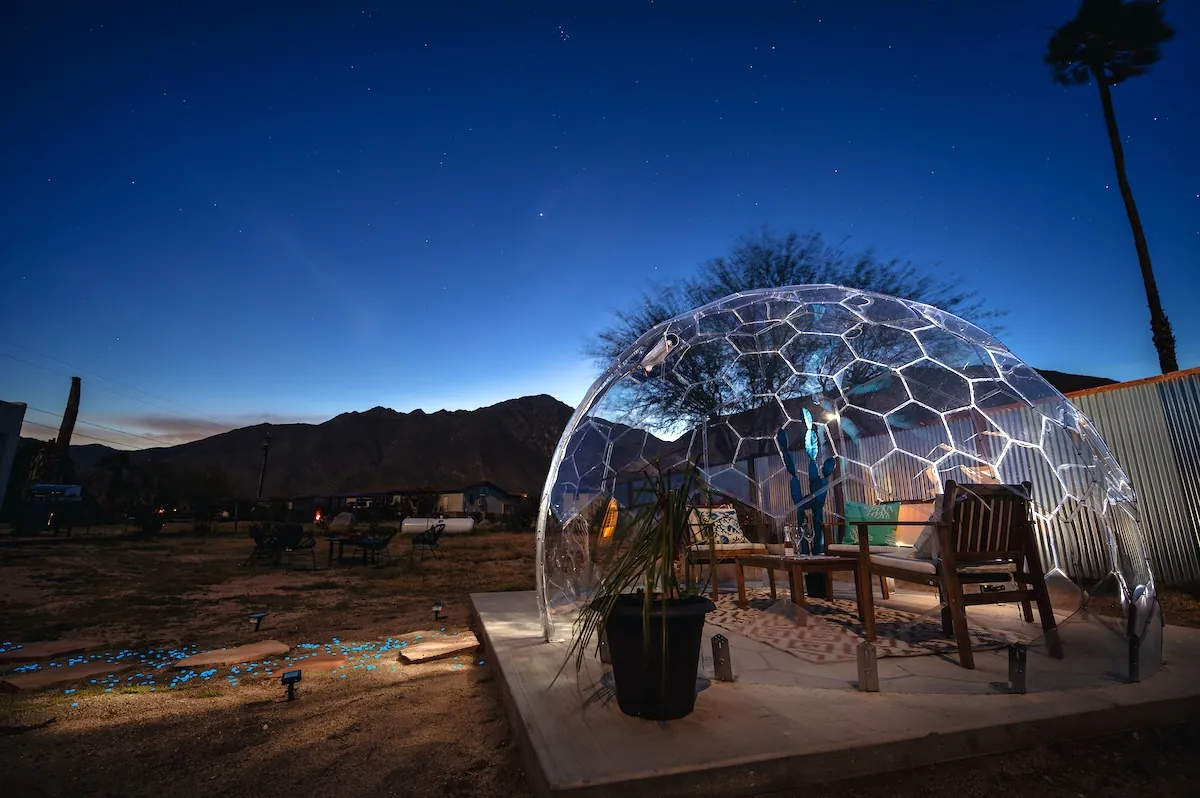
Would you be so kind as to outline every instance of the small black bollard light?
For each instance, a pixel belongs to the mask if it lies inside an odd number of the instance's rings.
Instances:
[[[441,621],[446,620],[446,617],[442,614],[445,609],[445,605],[444,602],[439,601],[432,604],[432,613],[433,611],[435,621]]]
[[[259,631],[263,619],[267,616],[267,612],[250,613],[249,618],[250,622],[254,624],[254,631]]]
[[[287,699],[291,701],[296,699],[296,686],[302,679],[302,670],[293,670],[284,672],[281,677],[281,684],[287,687]]]

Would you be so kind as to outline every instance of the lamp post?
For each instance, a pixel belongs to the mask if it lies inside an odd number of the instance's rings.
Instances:
[[[260,471],[260,475],[257,494],[257,498],[260,502],[262,497],[265,474],[269,452],[270,444],[270,434],[268,430],[265,435],[262,445],[262,461]]]

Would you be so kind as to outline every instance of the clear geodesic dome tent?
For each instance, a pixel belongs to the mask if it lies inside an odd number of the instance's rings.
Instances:
[[[1081,601],[1082,587],[1111,576],[1119,612],[1139,623],[1115,628],[1145,635],[1161,622],[1131,484],[1088,419],[1034,370],[981,328],[929,305],[849,288],[822,284],[738,293],[648,329],[591,387],[566,428],[552,460],[538,520],[538,589],[546,636],[569,634],[569,624],[556,626],[586,600],[598,576],[591,553],[608,508],[627,506],[644,469],[693,466],[709,490],[758,514],[768,525],[798,522],[790,483],[797,477],[806,493],[813,479],[828,477],[827,496],[856,502],[917,501],[935,497],[947,482],[1029,484],[1044,566],[1068,600]],[[823,470],[794,467],[818,456]]]

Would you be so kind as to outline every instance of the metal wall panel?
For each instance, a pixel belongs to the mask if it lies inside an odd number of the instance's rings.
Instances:
[[[1091,420],[1132,482],[1137,501],[1140,524],[1157,582],[1177,586],[1200,584],[1200,371],[1194,370],[1165,379],[1134,383],[1070,397],[1074,404]]]

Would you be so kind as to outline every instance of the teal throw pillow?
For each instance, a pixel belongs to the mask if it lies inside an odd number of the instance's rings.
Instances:
[[[845,512],[847,524],[842,543],[850,545],[858,545],[858,528],[852,525],[856,522],[868,521],[873,523],[868,529],[870,546],[896,546],[896,523],[899,519],[901,503],[897,502],[881,504],[866,504],[854,502],[846,502]]]

